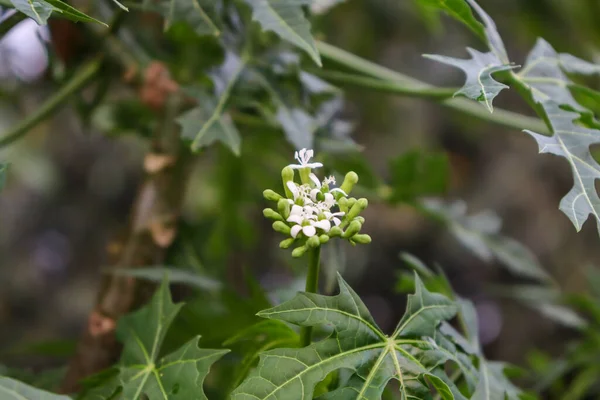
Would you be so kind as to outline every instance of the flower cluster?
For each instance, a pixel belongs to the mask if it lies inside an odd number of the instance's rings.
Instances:
[[[293,257],[301,257],[308,249],[317,247],[335,237],[340,237],[348,240],[354,245],[358,243],[370,243],[371,239],[368,235],[359,233],[365,220],[359,215],[367,206],[368,202],[365,198],[357,199],[347,196],[358,181],[357,173],[351,172],[347,173],[343,182],[339,188],[333,188],[336,182],[333,176],[327,177],[321,181],[311,170],[324,166],[319,162],[309,163],[314,154],[313,150],[303,149],[294,154],[298,164],[289,165],[282,170],[283,189],[285,193],[285,197],[271,190],[264,190],[264,197],[268,200],[277,202],[277,211],[270,208],[264,210],[265,217],[274,220],[273,227],[276,231],[291,236],[280,243],[280,248],[288,248],[295,243],[299,243],[292,253]],[[297,169],[299,174],[299,183],[295,181],[295,173]]]

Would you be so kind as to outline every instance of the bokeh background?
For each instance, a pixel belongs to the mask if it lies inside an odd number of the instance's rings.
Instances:
[[[12,146],[0,150],[0,161],[11,163],[6,187],[0,197],[0,359],[5,365],[35,368],[61,365],[72,350],[94,304],[103,268],[108,264],[111,245],[126,229],[132,204],[140,184],[148,142],[135,134],[137,120],[116,132],[102,107],[87,122],[80,119],[80,97],[75,99]],[[599,251],[596,227],[589,221],[578,234],[557,205],[573,184],[566,161],[538,153],[537,145],[527,134],[460,115],[429,101],[383,94],[347,87],[344,115],[355,124],[352,135],[375,173],[387,179],[391,159],[414,149],[446,153],[450,161],[450,181],[445,200],[464,200],[470,213],[487,211],[498,215],[503,234],[525,244],[566,292],[584,290],[584,268],[598,264]],[[559,355],[574,332],[553,322],[520,303],[495,294],[491,287],[521,281],[497,263],[483,261],[448,232],[409,206],[393,206],[373,201],[365,213],[365,231],[373,237],[372,245],[339,248],[327,265],[337,264],[385,330],[391,330],[404,310],[404,296],[395,290],[398,272],[405,268],[398,255],[403,251],[442,266],[458,293],[475,301],[480,316],[482,341],[490,358],[524,364],[531,349],[538,348]],[[273,136],[243,134],[245,142],[239,160],[218,145],[204,152],[194,166],[183,212],[184,233],[191,239],[178,242],[169,262],[213,276],[240,290],[244,270],[253,271],[266,289],[302,287],[294,277],[301,267],[279,248],[267,222],[262,220],[263,201],[256,177],[277,182],[277,169],[253,164]],[[423,58],[424,53],[466,57],[464,46],[482,47],[466,28],[448,18],[435,14],[411,0],[348,0],[315,21],[317,37],[373,61],[438,86],[460,86],[463,73]],[[598,62],[600,3],[594,0],[479,0],[480,5],[495,19],[512,60],[520,64],[539,36],[548,40],[556,49]],[[7,68],[1,88],[0,125],[4,131],[29,114],[56,89],[66,69],[86,55],[86,36],[67,22],[51,24],[50,66],[41,73],[20,81]],[[527,106],[509,89],[496,98],[495,106],[532,115]],[[270,164],[292,161],[293,147],[279,143],[280,155],[270,157]],[[127,85],[116,79],[111,85],[114,96],[133,96]],[[0,62],[6,64],[15,52],[0,51]],[[37,38],[21,40],[18,47],[26,50]],[[223,198],[238,196],[240,201],[228,202]],[[43,57],[32,62],[43,67]],[[151,17],[143,23],[156,24]]]

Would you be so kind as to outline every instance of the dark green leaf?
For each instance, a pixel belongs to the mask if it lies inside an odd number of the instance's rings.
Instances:
[[[417,150],[413,150],[402,155],[393,160],[390,164],[391,178],[390,186],[392,191],[389,198],[390,202],[411,202],[420,197],[428,196],[441,195],[446,191],[448,183],[448,160],[446,155],[442,153],[429,153]]]
[[[480,379],[476,389],[471,399],[474,400],[519,400],[521,391],[508,380],[504,374],[505,364],[498,362],[488,362],[482,359],[480,369]]]
[[[81,12],[75,8],[64,2],[60,0],[44,0],[53,7],[54,7],[54,11],[61,13],[65,17],[73,21],[80,22],[95,22],[106,26],[106,24],[91,17]]]
[[[260,24],[265,31],[273,31],[283,39],[297,46],[305,51],[310,55],[317,65],[321,66],[321,59],[310,31],[310,23],[305,17],[302,6],[311,4],[309,0],[244,0],[249,4],[253,11],[252,18]]]
[[[332,297],[308,293],[300,293],[293,299],[276,307],[260,312],[261,317],[280,320],[302,326],[332,326],[333,332],[328,338],[301,349],[276,349],[263,353],[257,367],[232,395],[232,399],[264,399],[279,398],[312,399],[316,385],[332,372],[342,369],[352,369],[354,373],[347,383],[322,397],[326,399],[379,399],[389,380],[398,379],[403,398],[425,398],[431,394],[425,378],[429,378],[443,398],[451,398],[453,382],[448,378],[443,380],[439,374],[444,374],[442,366],[450,355],[426,336],[432,336],[441,321],[451,318],[456,313],[456,306],[444,296],[428,292],[416,276],[416,294],[409,296],[406,313],[393,335],[388,337],[378,328],[367,309],[355,292],[339,277],[340,294]],[[436,377],[431,378],[433,369]]]
[[[0,398],[3,400],[70,400],[71,398],[67,396],[54,394],[44,391],[35,388],[10,378],[0,376]]]

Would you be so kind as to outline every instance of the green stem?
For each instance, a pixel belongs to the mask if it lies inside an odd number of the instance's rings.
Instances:
[[[457,89],[453,88],[439,88],[435,87],[422,89],[408,86],[404,84],[390,81],[367,77],[336,71],[316,70],[311,73],[332,82],[346,84],[388,93],[397,94],[409,97],[414,97],[436,99],[440,100],[452,98]]]
[[[329,44],[318,41],[317,47],[322,57],[357,72],[385,81],[393,82],[396,87],[402,85],[411,91],[420,91],[429,92],[436,87],[364,59]],[[442,101],[441,104],[447,107],[479,119],[503,126],[520,130],[527,129],[544,134],[550,133],[544,123],[538,119],[513,112],[496,108],[494,113],[490,113],[478,103],[464,98],[453,98]]]
[[[86,64],[64,85],[53,95],[49,98],[37,109],[31,114],[14,126],[5,134],[0,139],[0,148],[5,147],[22,137],[38,124],[47,118],[63,105],[69,96],[81,89],[99,72],[102,62],[102,58],[96,58]]]
[[[309,259],[308,272],[306,280],[306,287],[305,291],[308,293],[317,293],[318,289],[318,284],[320,265],[320,246],[309,251]],[[307,346],[311,344],[312,327],[301,327],[301,344],[303,347]]]

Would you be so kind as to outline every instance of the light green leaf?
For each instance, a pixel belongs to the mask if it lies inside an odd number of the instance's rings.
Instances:
[[[17,10],[23,13],[36,22],[40,25],[45,25],[52,12],[54,8],[47,2],[43,0],[11,0],[12,3]]]
[[[182,127],[182,138],[192,140],[191,149],[197,151],[212,144],[216,141],[220,141],[230,149],[234,154],[239,155],[241,150],[241,137],[230,116],[224,112],[232,91],[246,64],[245,59],[241,59],[232,53],[228,53],[222,67],[213,76],[216,97],[202,91],[195,91],[190,94],[198,101],[198,106],[180,116],[177,121]]]
[[[467,51],[471,54],[471,59],[460,59],[437,55],[423,55],[427,58],[462,69],[466,75],[466,81],[464,85],[455,95],[461,95],[481,103],[491,112],[493,112],[493,99],[498,95],[501,90],[508,88],[508,86],[493,80],[492,73],[514,69],[516,66],[503,63],[493,52],[483,53],[467,47]]]
[[[244,0],[249,4],[253,11],[252,18],[260,24],[265,31],[273,31],[283,39],[297,46],[305,51],[310,55],[317,65],[321,66],[321,59],[310,31],[310,23],[305,17],[302,6],[311,4],[311,0]]]
[[[40,390],[10,378],[0,376],[0,398],[3,400],[71,400],[71,398],[67,396],[55,394]]]
[[[202,1],[202,5],[199,0],[171,0],[161,9],[161,13],[165,16],[165,30],[168,30],[176,21],[185,21],[199,35],[211,35],[216,36],[220,34],[219,29],[208,15],[206,10],[210,7],[210,3],[206,1]],[[208,3],[205,6],[204,2]]]
[[[484,40],[486,36],[485,37],[484,27],[474,16],[470,7],[464,0],[416,0],[421,5],[438,9],[444,12],[461,22],[477,35],[480,39]]]
[[[250,375],[232,394],[232,399],[312,399],[316,385],[332,372],[341,369],[349,369],[353,371],[351,378],[340,387],[319,398],[328,399],[379,399],[387,383],[392,379],[398,379],[402,398],[427,398],[431,394],[426,378],[436,387],[443,398],[452,398],[451,393],[459,393],[449,377],[444,378],[443,365],[453,356],[436,344],[432,337],[441,321],[451,318],[456,312],[456,306],[444,296],[428,292],[418,277],[415,278],[416,294],[409,296],[407,310],[393,335],[387,337],[376,324],[362,301],[343,279],[339,277],[340,294],[336,296],[326,296],[309,293],[299,293],[295,298],[276,307],[260,312],[258,316],[280,320],[302,326],[330,326],[334,331],[328,338],[301,349],[276,349],[263,353],[257,367]]]
[[[124,345],[118,368],[118,373],[103,386],[89,392],[84,399],[98,398],[99,392],[114,393],[118,387],[122,387],[121,399],[137,399],[145,395],[151,400],[160,399],[168,400],[197,398],[206,399],[201,386],[212,364],[229,350],[207,350],[198,348],[199,335],[193,338],[173,353],[159,359],[160,350],[167,331],[182,305],[172,303],[168,285],[165,280],[148,305],[141,309],[120,319],[117,329],[117,335]]]

